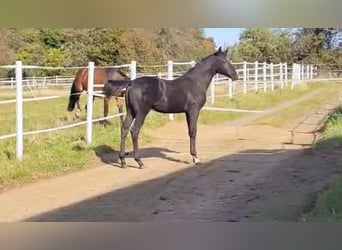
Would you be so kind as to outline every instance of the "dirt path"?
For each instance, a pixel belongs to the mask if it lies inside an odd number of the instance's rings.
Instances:
[[[122,169],[104,162],[117,161],[117,152],[105,155],[94,161],[96,167],[80,172],[31,184],[0,194],[0,221],[16,221],[20,220],[33,221],[238,221],[253,220],[272,221],[276,220],[287,221],[295,220],[311,203],[317,192],[334,179],[337,175],[342,173],[341,163],[342,157],[338,154],[319,154],[302,146],[312,142],[314,134],[298,132],[309,132],[315,130],[307,124],[315,124],[338,103],[331,102],[305,117],[289,130],[265,126],[247,126],[248,122],[259,117],[259,115],[233,123],[216,125],[200,125],[198,129],[198,152],[203,163],[197,167],[190,164],[189,145],[185,122],[172,122],[154,132],[155,142],[142,147],[141,155],[147,168],[142,170],[134,168]],[[295,103],[287,103],[269,111],[275,112]],[[129,158],[127,163],[136,166],[135,161]]]

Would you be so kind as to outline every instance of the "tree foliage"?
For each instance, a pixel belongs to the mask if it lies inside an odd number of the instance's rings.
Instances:
[[[243,33],[240,36],[239,43],[232,48],[232,56],[234,61],[255,61],[273,63],[285,62],[290,63],[294,62],[299,63],[322,64],[327,64],[334,65],[334,69],[342,67],[342,53],[339,41],[337,40],[338,34],[342,32],[342,29],[330,28],[305,28],[301,29],[245,29]]]
[[[22,60],[25,65],[54,66],[86,66],[89,60],[94,61],[96,65],[102,66],[126,64],[133,60],[137,61],[138,70],[151,72],[162,69],[146,67],[152,65],[165,65],[167,60],[180,61],[197,60],[212,52],[215,47],[213,39],[205,37],[202,28],[132,28],[128,29],[112,28],[98,28],[80,29],[64,28],[20,29],[0,28],[0,65],[13,64],[15,60]],[[338,35],[342,30],[334,28],[273,29],[260,28],[258,29],[245,29],[241,35],[238,44],[232,47],[230,51],[233,61],[255,61],[272,63],[286,62],[290,63],[295,62],[304,63],[341,65],[336,67],[341,67],[342,57],[340,44],[337,40]],[[65,73],[65,71],[57,70],[29,70],[26,74],[52,75]],[[11,73],[1,70],[0,75],[3,77]]]
[[[234,61],[255,61],[271,63],[277,63],[286,61],[291,63],[293,58],[290,41],[288,38],[288,32],[277,29],[268,29],[264,28],[256,29],[250,29],[245,30],[240,37],[240,41],[239,45],[234,48],[232,55]]]
[[[65,28],[55,29],[49,28],[42,29],[0,29],[0,64],[13,64],[15,60],[22,60],[24,64],[28,65],[51,66],[86,66],[89,61],[94,61],[96,65],[102,66],[126,64],[135,59],[140,70],[145,71],[150,69],[140,66],[147,65],[166,64],[167,60],[176,60],[180,61],[197,59],[213,51],[214,47],[214,43],[212,39],[205,38],[202,29],[194,28],[183,29],[175,28],[138,28],[134,29],[102,28],[77,29]],[[64,73],[59,70],[39,70],[34,74],[49,75]]]

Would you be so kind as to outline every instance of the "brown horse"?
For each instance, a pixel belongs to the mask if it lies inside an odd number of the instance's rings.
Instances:
[[[75,78],[71,87],[69,102],[67,110],[70,112],[74,110],[76,104],[78,112],[82,111],[81,110],[79,102],[80,96],[83,91],[87,91],[88,87],[88,68],[82,68],[77,71]],[[124,80],[130,78],[122,72],[119,68],[95,68],[94,70],[94,91],[102,91],[103,87],[105,83],[110,80]],[[108,117],[108,110],[109,102],[112,96],[115,97],[119,113],[123,113],[123,102],[122,98],[125,92],[121,91],[118,91],[116,92],[112,92],[110,95],[106,94],[104,98],[104,117]],[[120,116],[121,124],[124,117]],[[103,86],[96,86],[95,85],[103,85]],[[85,105],[85,109],[88,107]],[[93,99],[94,101],[95,95]]]

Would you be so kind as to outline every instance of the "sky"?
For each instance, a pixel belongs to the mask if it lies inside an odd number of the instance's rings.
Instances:
[[[213,37],[215,43],[217,47],[222,46],[230,46],[237,42],[238,42],[240,34],[241,34],[244,29],[245,28],[204,28],[204,33],[206,37]]]

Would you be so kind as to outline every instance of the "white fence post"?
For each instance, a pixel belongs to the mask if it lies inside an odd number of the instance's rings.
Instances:
[[[243,93],[246,94],[247,92],[247,63],[245,60],[243,63]]]
[[[169,80],[173,80],[173,62],[174,61],[170,60],[167,62],[168,68],[168,72],[167,79]],[[169,120],[172,120],[170,121],[174,120],[174,114],[169,114]]]
[[[267,90],[267,86],[266,75],[266,62],[264,62],[263,65],[263,76],[264,88],[264,92],[268,91]]]
[[[130,76],[131,80],[137,79],[136,78],[136,61],[131,61],[130,72]]]
[[[310,65],[310,78],[312,81],[313,77],[313,65]]]
[[[284,84],[283,78],[284,80],[283,73],[284,75],[283,68],[283,63],[279,63],[280,71],[280,84],[282,89]]]
[[[16,61],[15,78],[16,76],[16,159],[18,160],[22,160],[23,156],[23,96],[22,75],[22,62],[20,61]]]
[[[233,82],[230,80],[228,80],[228,94],[229,98],[232,98],[233,92],[232,94]]]
[[[284,65],[285,79],[285,86],[287,86],[288,77],[288,73],[287,62],[285,62]],[[281,88],[282,90],[284,86],[284,85],[282,83]]]
[[[210,95],[211,100],[211,104],[214,104],[215,100],[215,79],[216,75],[212,78],[211,85],[211,95],[210,93],[211,97]]]
[[[254,73],[255,88],[255,92],[258,92],[258,61],[255,61],[255,73],[254,71],[255,75]]]
[[[92,120],[93,116],[93,95],[94,75],[94,62],[89,62],[88,65],[88,84],[87,103],[87,118],[86,137],[86,143],[89,145],[91,143],[92,139],[92,130],[93,124]]]
[[[46,89],[47,79],[45,76],[43,79],[42,88],[43,90]]]
[[[215,102],[215,82],[218,82],[218,74],[215,74],[213,78],[212,79],[211,84],[210,82],[211,86],[210,85],[211,89],[211,95],[210,93],[211,104],[214,104]],[[194,61],[191,62],[191,63],[192,68],[193,67],[195,66]]]
[[[297,73],[297,66],[298,68],[297,64],[293,63],[292,64],[292,68],[291,83],[291,89],[292,89],[294,88],[295,80]]]
[[[299,79],[304,80],[304,66],[305,65],[301,64],[301,78]]]
[[[274,66],[272,62],[270,65],[271,82],[271,90],[274,91]]]
[[[291,89],[293,89],[296,83],[301,80],[301,65],[299,64],[293,63],[292,66],[292,74]]]

